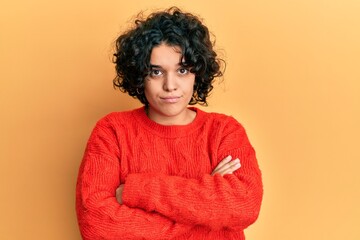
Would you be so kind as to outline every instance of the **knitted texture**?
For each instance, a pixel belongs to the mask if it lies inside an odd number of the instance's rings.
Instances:
[[[190,108],[198,113],[192,123],[182,126],[166,126],[155,123],[146,116],[144,107],[132,111],[112,113],[98,121],[89,139],[79,171],[76,194],[76,207],[79,225],[83,239],[89,240],[106,239],[192,239],[196,240],[207,239],[245,239],[243,231],[258,218],[263,192],[260,172],[253,147],[250,144],[244,129],[234,118],[221,114],[204,112],[196,108]],[[241,168],[232,174],[221,176],[217,174],[212,177],[211,173],[218,163],[228,155],[241,160]],[[114,194],[120,184],[125,184],[122,199],[124,204],[118,204]]]

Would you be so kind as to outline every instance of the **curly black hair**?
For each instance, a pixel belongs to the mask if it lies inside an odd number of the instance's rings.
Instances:
[[[195,75],[194,93],[189,104],[192,105],[198,103],[202,105],[207,105],[206,99],[213,88],[213,84],[214,78],[222,76],[222,72],[220,69],[220,63],[222,59],[218,58],[216,53],[213,49],[213,43],[210,39],[209,30],[201,21],[198,17],[192,14],[182,12],[178,7],[172,7],[164,11],[155,12],[143,19],[139,14],[134,27],[118,37],[115,43],[116,47],[113,61],[115,64],[117,75],[113,81],[114,88],[119,88],[122,92],[126,92],[131,96],[136,98],[146,105],[148,104],[144,93],[144,82],[150,71],[150,60],[151,52],[154,47],[164,43],[170,46],[176,46],[180,47],[182,56],[185,61],[183,64]]]

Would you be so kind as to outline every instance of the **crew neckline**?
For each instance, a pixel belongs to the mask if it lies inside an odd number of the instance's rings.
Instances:
[[[194,119],[191,123],[184,125],[163,125],[156,122],[152,120],[147,116],[146,111],[144,106],[133,111],[134,118],[138,123],[142,127],[156,135],[164,137],[169,138],[183,137],[188,135],[200,128],[206,120],[205,116],[205,112],[195,107],[189,107],[187,108],[197,113]]]

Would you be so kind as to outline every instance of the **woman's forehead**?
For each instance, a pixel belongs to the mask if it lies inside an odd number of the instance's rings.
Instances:
[[[179,46],[171,46],[164,43],[154,47],[152,50],[150,58],[150,65],[158,67],[166,68],[171,67],[177,67],[181,65],[184,61],[181,49]]]

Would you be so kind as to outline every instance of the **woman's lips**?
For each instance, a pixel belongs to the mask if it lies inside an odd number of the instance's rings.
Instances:
[[[160,99],[163,101],[167,103],[177,103],[180,99],[180,97],[174,96],[170,96],[168,97],[161,97]]]

